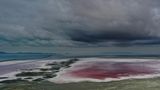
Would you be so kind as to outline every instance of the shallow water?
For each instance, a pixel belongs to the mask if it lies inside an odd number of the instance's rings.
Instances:
[[[12,64],[0,65],[0,75],[8,74],[9,73],[14,72],[25,69],[31,69],[35,68],[39,66],[37,63],[38,62],[34,62],[30,61],[32,62],[24,62]]]
[[[72,77],[83,78],[87,78],[103,80],[109,78],[117,78],[133,76],[142,75],[160,74],[160,61],[149,61],[135,62],[131,62],[123,61],[125,62],[113,61],[102,61],[99,60],[95,61],[90,61],[78,64],[74,66],[63,75],[70,75]]]

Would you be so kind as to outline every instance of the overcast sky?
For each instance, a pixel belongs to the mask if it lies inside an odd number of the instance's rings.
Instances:
[[[68,46],[73,47],[95,47],[121,46],[147,45],[155,45],[160,44],[160,0],[0,0],[0,46],[28,46],[33,47],[37,46],[44,47],[42,46],[49,47],[51,46],[56,47],[64,47]]]

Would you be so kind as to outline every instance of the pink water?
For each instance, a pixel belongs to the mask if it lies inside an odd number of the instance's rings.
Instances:
[[[88,62],[77,65],[78,68],[80,66],[83,68],[79,68],[75,69],[76,67],[75,65],[73,68],[74,69],[69,71],[66,73],[71,75],[71,76],[83,78],[87,78],[98,79],[102,80],[108,78],[117,78],[131,76],[142,75],[151,74],[160,73],[159,67],[156,66],[160,66],[160,62],[146,61],[148,62],[113,62],[101,61],[98,61],[94,62]]]

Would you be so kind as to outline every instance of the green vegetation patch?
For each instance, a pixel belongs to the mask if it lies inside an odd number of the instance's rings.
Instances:
[[[24,80],[23,80],[20,78],[12,80],[5,80],[0,82],[0,83],[4,83],[5,85],[5,83],[9,84],[12,83],[10,84],[14,83],[18,83],[26,81]],[[0,88],[0,90],[1,90],[1,89]]]
[[[154,79],[149,79],[133,80],[127,80],[117,81],[104,83],[100,83],[84,82],[76,83],[60,84],[56,84],[49,82],[45,81],[37,82],[36,81],[32,82],[20,82],[9,84],[2,85],[0,86],[0,90],[160,90],[160,78],[152,78]]]

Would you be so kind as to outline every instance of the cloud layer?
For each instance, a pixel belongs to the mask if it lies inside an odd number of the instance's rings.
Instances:
[[[29,46],[109,46],[116,45],[120,46],[129,45],[151,45],[160,43],[160,1],[158,0],[98,0],[44,0],[13,0],[15,1],[7,0],[1,0],[0,3],[0,46],[12,45],[13,46],[19,45],[20,46],[24,45]]]

